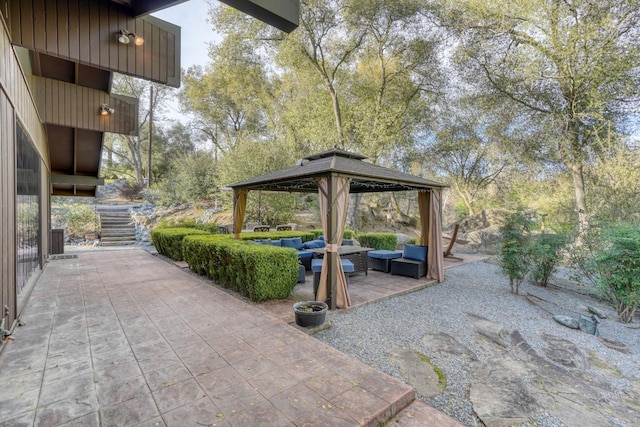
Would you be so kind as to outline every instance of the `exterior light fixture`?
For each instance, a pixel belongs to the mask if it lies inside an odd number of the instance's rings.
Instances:
[[[103,104],[100,106],[99,113],[101,116],[105,116],[116,113],[114,112],[116,111],[107,104]]]
[[[140,46],[144,44],[144,39],[136,34],[125,29],[121,29],[117,35],[117,39],[119,43],[124,44],[129,44],[132,39],[136,46]]]

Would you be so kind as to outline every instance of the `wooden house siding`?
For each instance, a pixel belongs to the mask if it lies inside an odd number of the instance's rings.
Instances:
[[[137,101],[131,97],[128,101],[119,97],[114,97],[105,92],[61,81],[30,75],[28,79],[35,95],[37,109],[44,123],[76,128],[131,135],[137,132]],[[103,116],[99,114],[100,105],[107,105],[114,109],[114,114]]]
[[[1,183],[0,190],[0,308],[9,307],[9,315],[0,314],[0,318],[5,318],[5,328],[9,329],[16,316],[16,298],[15,294],[16,274],[15,208],[15,160],[16,156],[15,149],[15,132],[15,118],[13,108],[4,91],[0,91],[0,179]]]
[[[19,65],[19,62],[10,43],[9,37],[3,24],[0,39],[0,88],[6,94],[6,98],[14,110],[17,117],[21,122],[30,138],[34,142],[36,150],[45,161],[46,168],[49,168],[48,159],[48,148],[46,144],[46,136],[31,92]]]
[[[180,27],[151,16],[135,18],[130,16],[126,8],[112,2],[84,0],[0,0],[7,4],[9,25],[13,44],[41,53],[106,70],[131,75],[176,87],[180,85]],[[126,46],[118,42],[117,37],[121,29],[125,29],[144,38],[145,42],[142,46],[137,46],[132,42]]]
[[[0,254],[0,307],[4,317],[4,306],[8,307],[9,314],[5,318],[5,328],[10,328],[19,314],[17,305],[16,286],[16,196],[16,126],[19,122],[33,144],[41,159],[42,171],[48,181],[49,156],[45,133],[36,109],[33,98],[18,62],[15,52],[10,43],[9,34],[4,21],[0,16],[0,183]],[[47,206],[51,203],[48,187],[42,190],[41,206]],[[48,257],[48,238],[42,237],[43,249],[41,255],[44,258]],[[43,215],[40,221],[40,230],[48,230],[49,219]],[[0,2],[0,7],[5,6]]]

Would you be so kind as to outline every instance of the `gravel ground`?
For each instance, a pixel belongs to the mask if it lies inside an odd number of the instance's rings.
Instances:
[[[566,288],[543,287],[521,284],[519,297],[510,293],[508,280],[500,274],[499,267],[481,261],[446,270],[446,282],[419,291],[348,311],[332,313],[329,318],[334,327],[316,333],[315,337],[333,346],[367,364],[404,381],[399,368],[390,361],[389,354],[396,349],[411,349],[429,356],[433,364],[444,372],[447,382],[444,393],[434,398],[418,397],[426,403],[446,413],[468,426],[481,425],[475,415],[469,397],[471,377],[465,366],[465,359],[448,353],[432,351],[421,339],[427,334],[446,333],[471,350],[482,360],[483,356],[481,349],[477,347],[474,330],[465,313],[469,313],[500,323],[509,331],[518,330],[527,342],[538,352],[545,346],[541,336],[543,332],[569,340],[583,351],[593,350],[603,359],[619,370],[623,377],[611,379],[617,389],[628,387],[627,378],[640,379],[640,332],[637,322],[626,326],[616,321],[615,311],[606,304]],[[595,336],[565,328],[552,320],[552,314],[563,314],[577,318],[579,313],[586,314],[586,305],[597,307],[609,315],[599,324],[599,335],[626,344],[630,352],[625,354],[606,347]],[[540,427],[565,425],[545,413],[537,413],[529,425]],[[531,293],[547,301],[542,307],[530,304],[524,296]]]

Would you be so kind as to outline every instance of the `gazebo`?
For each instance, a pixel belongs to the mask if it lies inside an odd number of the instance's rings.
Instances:
[[[318,192],[319,196],[322,227],[326,243],[325,263],[323,264],[319,285],[317,299],[323,302],[331,294],[331,309],[347,308],[351,305],[343,269],[337,249],[341,245],[345,227],[349,194],[394,191],[417,191],[419,208],[421,233],[420,244],[429,246],[427,262],[428,266],[426,279],[434,279],[441,283],[444,279],[444,268],[441,221],[441,195],[444,184],[363,161],[368,157],[336,148],[303,158],[296,166],[274,172],[230,185],[234,194],[234,235],[238,240],[244,220],[248,191],[301,192]]]

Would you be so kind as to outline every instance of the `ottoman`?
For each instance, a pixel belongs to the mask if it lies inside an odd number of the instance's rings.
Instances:
[[[374,250],[367,253],[368,257],[368,263],[370,267],[374,270],[381,271],[386,273],[390,272],[390,260],[400,258],[402,257],[402,251],[378,250]]]

